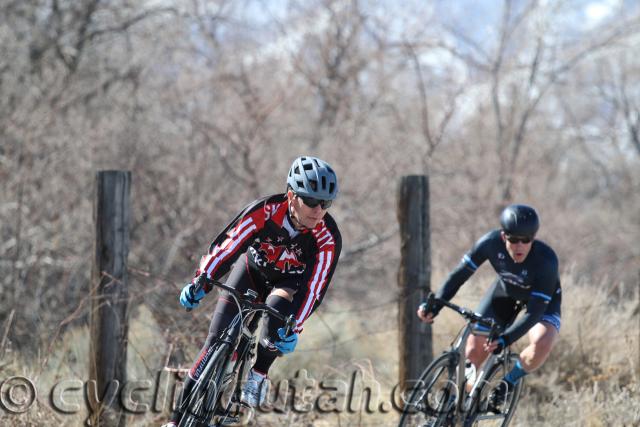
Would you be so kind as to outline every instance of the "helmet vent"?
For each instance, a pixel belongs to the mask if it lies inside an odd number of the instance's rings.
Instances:
[[[296,158],[288,172],[287,183],[293,192],[300,196],[313,198],[321,200],[334,200],[339,190],[339,186],[337,181],[337,177],[333,169],[325,161],[309,156]]]

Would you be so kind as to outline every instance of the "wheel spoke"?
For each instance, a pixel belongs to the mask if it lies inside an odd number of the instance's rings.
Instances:
[[[457,398],[456,384],[455,377],[456,373],[454,360],[455,356],[448,354],[444,354],[432,362],[421,376],[406,403],[400,422],[400,426],[441,426],[445,424]]]
[[[479,391],[478,401],[465,421],[465,426],[492,427],[507,427],[513,417],[523,385],[522,379],[509,393],[506,400],[497,408],[497,413],[492,412],[490,400],[491,395],[503,380],[504,375],[514,366],[517,360],[517,355],[512,355],[506,367],[503,363],[497,364],[490,368],[485,383]]]

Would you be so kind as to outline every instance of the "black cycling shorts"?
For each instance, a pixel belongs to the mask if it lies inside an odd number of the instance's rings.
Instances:
[[[508,296],[500,284],[499,280],[496,280],[490,289],[485,295],[475,311],[485,317],[493,318],[505,329],[514,322],[519,312],[527,304],[514,299]],[[559,333],[561,326],[561,288],[558,287],[547,307],[541,320],[552,325]]]

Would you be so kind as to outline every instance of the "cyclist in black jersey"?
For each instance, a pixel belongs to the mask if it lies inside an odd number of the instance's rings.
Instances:
[[[196,290],[195,279],[204,273],[210,280],[218,280],[233,267],[225,284],[243,292],[250,288],[257,292],[260,299],[284,315],[295,314],[297,324],[291,337],[282,337],[283,322],[266,315],[258,345],[256,362],[250,371],[244,386],[241,399],[250,406],[257,406],[263,402],[266,392],[268,370],[277,357],[293,351],[305,321],[321,304],[337,264],[341,249],[341,236],[335,221],[327,212],[338,193],[337,176],[329,164],[315,157],[298,157],[291,166],[287,179],[287,193],[263,198],[250,203],[213,241],[207,254],[203,256],[193,280],[184,286],[180,296],[180,303],[187,308],[195,308],[210,289]],[[208,337],[185,381],[182,397],[187,396],[210,357],[217,338],[238,312],[235,304],[225,293],[220,296],[210,324]],[[162,427],[175,426],[182,415],[174,411],[170,422]]]
[[[529,336],[529,344],[520,354],[520,362],[505,377],[505,382],[512,385],[525,375],[541,366],[550,354],[561,326],[561,289],[558,270],[558,260],[554,251],[545,243],[535,238],[539,225],[538,215],[532,207],[524,205],[510,205],[500,214],[501,229],[494,230],[481,237],[463,257],[460,263],[449,275],[435,295],[449,301],[462,285],[487,259],[498,275],[495,281],[480,303],[477,311],[484,316],[493,318],[506,328],[505,332],[492,342],[481,336],[471,335],[467,343],[467,357],[477,370],[491,352],[498,352],[506,345],[513,343],[525,334]],[[429,313],[424,310],[425,306],[421,305],[417,314],[423,321],[431,323],[441,308],[436,306]],[[506,383],[495,397],[498,405],[503,400],[509,387]],[[516,317],[523,307],[526,313],[515,322]]]

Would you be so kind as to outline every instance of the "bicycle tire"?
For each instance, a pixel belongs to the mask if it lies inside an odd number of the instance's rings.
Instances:
[[[438,427],[447,425],[450,413],[458,396],[456,382],[458,354],[454,352],[446,352],[431,362],[422,374],[405,405],[399,423],[399,427],[408,427],[416,425],[425,425],[428,419],[433,427]]]
[[[516,354],[510,354],[506,369],[503,363],[497,363],[492,366],[488,372],[486,382],[479,391],[478,397],[465,421],[464,426],[469,427],[475,426],[482,427],[507,427],[511,421],[517,407],[524,384],[524,379],[520,379],[511,393],[500,414],[489,415],[486,409],[487,403],[485,399],[488,399],[492,391],[500,382],[504,376],[515,364],[519,359]],[[497,420],[503,418],[501,422]]]
[[[229,345],[225,343],[218,344],[206,366],[193,388],[188,398],[185,407],[181,409],[182,415],[177,427],[189,427],[203,425],[207,425],[217,408],[218,398],[223,391],[223,385],[222,381],[226,359],[229,357]]]

